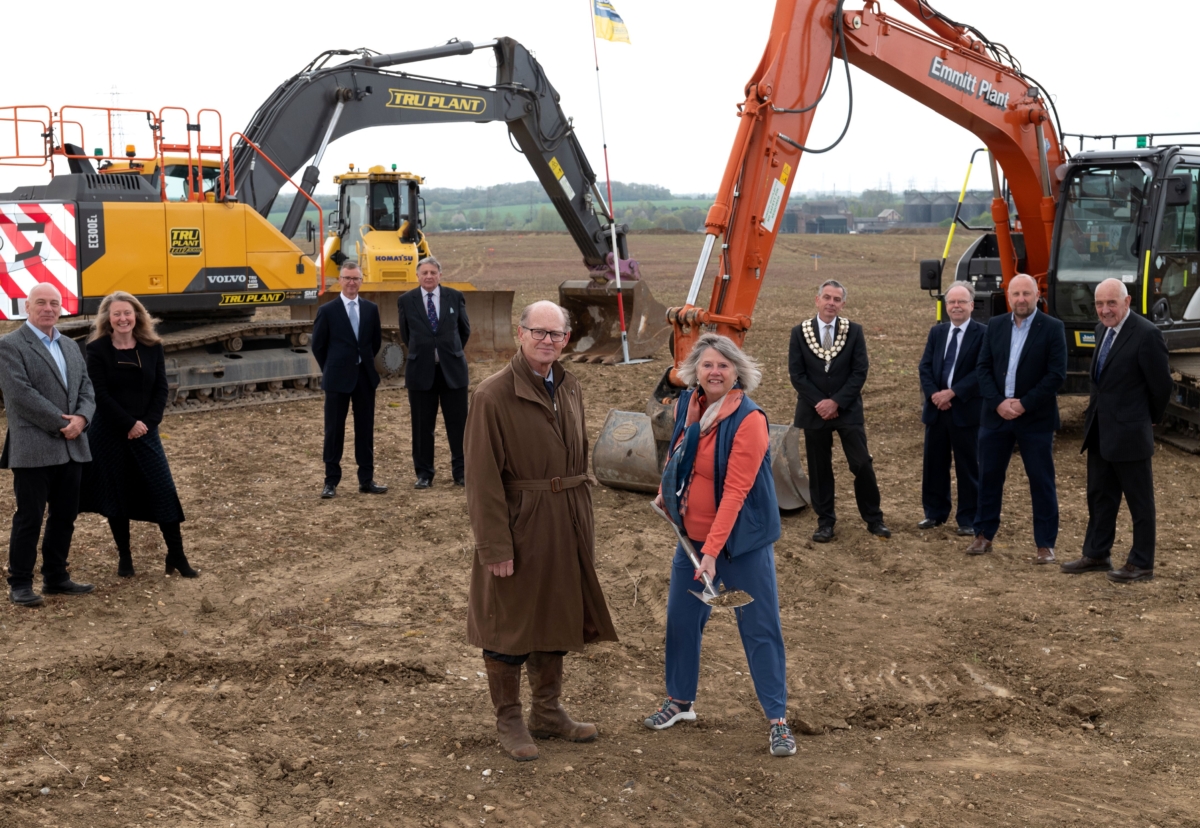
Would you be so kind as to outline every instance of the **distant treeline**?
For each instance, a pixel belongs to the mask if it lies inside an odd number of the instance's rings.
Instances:
[[[426,209],[425,231],[432,232],[462,230],[565,232],[566,228],[541,184],[537,180],[465,189],[426,187],[421,190]],[[619,220],[635,231],[654,229],[695,231],[702,227],[712,198],[675,197],[667,187],[613,181],[613,198]],[[270,220],[279,226],[290,207],[295,194],[281,193],[272,208]],[[326,213],[337,208],[336,193],[316,193],[314,198]],[[316,222],[316,211],[308,210],[307,219]],[[607,189],[602,181],[598,186],[607,201]]]

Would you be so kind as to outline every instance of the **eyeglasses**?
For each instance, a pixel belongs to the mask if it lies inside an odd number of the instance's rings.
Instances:
[[[563,342],[568,336],[570,331],[551,331],[543,329],[532,329],[524,326],[520,326],[530,333],[534,340],[539,341],[543,341],[548,335],[552,343],[558,343]]]

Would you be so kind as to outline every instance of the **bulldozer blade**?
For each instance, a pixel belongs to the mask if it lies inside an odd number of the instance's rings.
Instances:
[[[804,473],[799,454],[799,446],[800,428],[778,424],[771,424],[769,430],[772,473],[775,484],[778,505],[781,510],[790,511],[800,510],[811,504],[808,478]]]
[[[559,304],[567,310],[571,321],[572,335],[563,356],[569,360],[613,364],[623,361],[620,320],[615,282],[604,283],[593,280],[568,280],[559,285]],[[672,330],[666,320],[666,308],[655,300],[645,281],[624,281],[619,292],[623,301],[630,359],[650,358],[667,342]]]
[[[595,445],[592,458],[593,472],[600,482],[612,488],[651,493],[657,493],[661,477],[661,467],[658,448],[651,426],[650,418],[643,413],[614,410],[609,412]]]
[[[468,361],[510,360],[517,350],[513,334],[512,309],[514,292],[509,290],[463,290],[471,333],[463,351]]]

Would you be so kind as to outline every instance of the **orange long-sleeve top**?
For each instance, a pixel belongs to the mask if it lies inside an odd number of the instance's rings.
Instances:
[[[718,429],[715,424],[699,438],[692,479],[688,490],[687,507],[683,516],[684,528],[689,538],[704,539],[703,553],[715,558],[724,547],[746,497],[753,486],[769,447],[769,433],[766,417],[752,415],[744,419],[735,435],[727,464],[721,502],[718,508],[715,493],[715,456]],[[721,422],[736,411],[741,401],[741,392],[731,392],[722,399],[722,409],[715,423]],[[689,424],[699,420],[708,406],[700,394],[692,394],[687,420]]]

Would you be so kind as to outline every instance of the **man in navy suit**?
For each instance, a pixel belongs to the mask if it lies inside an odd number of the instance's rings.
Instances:
[[[325,393],[323,460],[325,464],[325,480],[321,498],[334,498],[340,481],[346,416],[352,404],[355,436],[354,444],[360,492],[375,494],[385,494],[388,487],[373,480],[374,462],[373,442],[375,391],[380,381],[374,362],[382,344],[381,323],[377,305],[359,296],[362,278],[358,263],[348,259],[341,264],[339,273],[340,293],[338,298],[321,306],[314,321],[311,343],[312,351],[322,370],[322,387]]]
[[[919,369],[920,382],[924,398],[922,421],[926,425],[922,485],[923,520],[918,523],[919,529],[931,529],[943,525],[950,516],[951,502],[950,470],[952,457],[957,480],[958,504],[955,516],[959,535],[971,536],[977,506],[978,474],[977,444],[981,407],[976,366],[986,327],[971,320],[975,291],[970,282],[955,282],[945,294],[944,300],[950,321],[931,327]]]
[[[411,410],[413,458],[417,489],[429,489],[434,477],[434,432],[439,405],[442,411],[451,455],[452,478],[455,485],[464,486],[464,465],[463,442],[468,406],[469,373],[464,348],[470,336],[470,325],[463,293],[440,284],[441,264],[431,256],[421,259],[417,269],[419,287],[403,294],[398,300],[400,331],[408,351],[405,378]]]
[[[1018,446],[1030,485],[1036,552],[1034,564],[1053,564],[1059,519],[1053,456],[1054,432],[1060,427],[1057,394],[1066,377],[1067,352],[1064,323],[1037,310],[1039,291],[1036,281],[1029,275],[1017,274],[1009,283],[1007,297],[1012,313],[990,319],[977,363],[979,391],[983,401],[979,439],[979,503],[974,523],[975,537],[966,554],[981,555],[991,551],[993,539],[999,527],[1004,483],[1014,444]]]
[[[1095,330],[1097,348],[1091,365],[1091,394],[1085,418],[1085,435],[1081,451],[1087,451],[1087,494],[1089,517],[1081,559],[1061,565],[1061,571],[1073,574],[1091,571],[1107,571],[1109,580],[1119,583],[1153,579],[1156,536],[1156,522],[1152,460],[1154,452],[1153,426],[1163,418],[1173,386],[1164,336],[1153,323],[1130,311],[1130,298],[1124,284],[1119,279],[1106,279],[1097,286],[1094,295],[1099,322]],[[1125,565],[1113,572],[1110,557],[1115,537],[1115,526],[1122,496],[1126,499],[1133,525],[1132,545]]]

